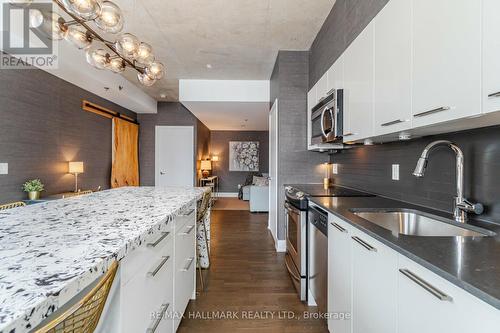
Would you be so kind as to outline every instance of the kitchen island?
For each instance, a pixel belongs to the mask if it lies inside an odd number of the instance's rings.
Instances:
[[[166,228],[177,216],[182,215],[191,208],[189,215],[193,215],[193,207],[205,190],[200,188],[174,187],[161,188],[149,187],[125,187],[62,200],[58,200],[0,212],[0,333],[17,333],[28,332],[104,274],[114,260],[122,261],[137,249],[145,247],[147,243],[159,238]]]

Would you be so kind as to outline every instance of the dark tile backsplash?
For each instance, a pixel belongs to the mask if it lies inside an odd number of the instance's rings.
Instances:
[[[448,148],[442,146],[431,153],[425,177],[416,179],[412,174],[419,156],[426,145],[435,140],[449,140],[455,143],[463,150],[465,159],[465,197],[474,202],[479,202],[485,205],[485,213],[478,218],[485,220],[500,222],[500,126],[486,128],[427,137],[404,142],[398,142],[369,146],[362,146],[331,155],[331,163],[339,163],[339,175],[334,175],[335,183],[366,190],[381,195],[432,208],[451,212],[456,191],[455,154]],[[392,164],[400,164],[400,181],[392,181]]]

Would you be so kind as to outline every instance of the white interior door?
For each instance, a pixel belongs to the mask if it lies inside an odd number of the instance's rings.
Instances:
[[[269,204],[268,225],[276,244],[277,242],[277,223],[278,213],[277,209],[278,195],[278,171],[277,173],[278,167],[278,99],[276,99],[270,111],[269,118],[269,171],[270,175],[269,190],[270,190],[269,197]]]
[[[155,186],[194,186],[194,128],[191,126],[156,126],[155,137]]]

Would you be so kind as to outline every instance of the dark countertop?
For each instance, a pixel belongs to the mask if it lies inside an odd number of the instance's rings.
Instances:
[[[382,197],[338,197],[334,198],[320,197],[312,197],[311,201],[350,224],[398,252],[416,262],[496,308],[500,310],[500,225],[476,221],[469,221],[468,224],[484,228],[496,232],[497,236],[487,237],[421,237],[402,235],[395,236],[388,230],[354,215],[350,210],[354,208],[403,208],[414,209],[451,219],[452,215],[441,212]]]

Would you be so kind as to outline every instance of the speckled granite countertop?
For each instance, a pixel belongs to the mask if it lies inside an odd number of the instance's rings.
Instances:
[[[157,237],[163,226],[171,221],[201,196],[203,192],[202,188],[172,187],[163,188],[147,187],[126,187],[83,196],[47,202],[0,212],[0,333],[14,333],[27,332],[103,274],[113,260],[123,258],[133,249],[143,244],[146,239]]]
[[[481,227],[497,233],[494,237],[419,237],[403,235],[394,235],[388,230],[354,215],[350,210],[358,208],[403,208],[420,210],[432,214],[451,219],[451,215],[402,202],[381,197],[367,197],[347,198],[343,197],[331,198],[318,197],[310,199],[311,201],[362,231],[463,289],[500,310],[500,225],[485,222],[469,221],[470,225]]]

